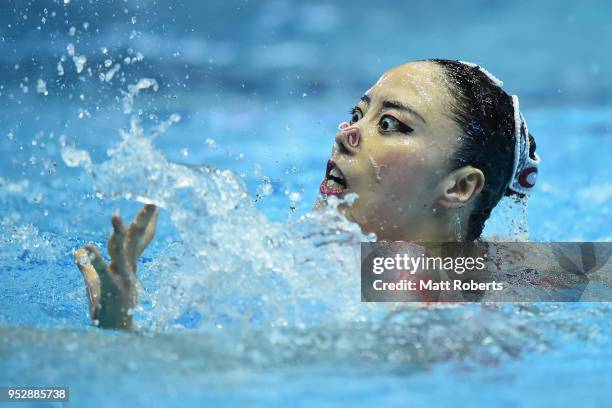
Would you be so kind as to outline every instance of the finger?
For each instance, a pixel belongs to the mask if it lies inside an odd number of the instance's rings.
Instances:
[[[129,273],[125,249],[126,231],[122,218],[119,214],[113,214],[112,221],[113,231],[108,242],[108,250],[111,257],[111,269],[121,274],[125,273]]]
[[[136,263],[138,258],[153,238],[155,234],[157,218],[159,213],[158,208],[154,205],[146,205],[138,214],[134,222],[128,228],[126,247],[127,256],[134,271],[136,268]]]
[[[112,272],[108,264],[104,260],[102,256],[99,251],[93,244],[89,243],[85,247],[91,263],[98,275],[100,283],[100,297],[104,295],[103,290],[108,290],[104,288],[110,288],[115,286]],[[96,315],[97,309],[90,310],[94,313],[94,320]]]
[[[89,308],[91,319],[96,319],[96,312],[100,299],[101,286],[99,276],[91,262],[87,252],[83,247],[74,252],[76,263],[84,278],[86,286],[89,302]]]
[[[159,209],[154,207],[153,214],[149,220],[145,229],[143,242],[138,254],[139,257],[142,252],[149,244],[154,237],[155,236],[157,220],[159,215]]]
[[[111,292],[102,292],[105,291],[111,291],[112,288],[116,288],[118,284],[117,276],[120,271],[113,264],[109,265],[104,261],[98,249],[92,244],[87,244],[84,249],[87,251],[92,264],[98,274],[100,282],[100,295],[106,295]],[[124,273],[121,277],[130,275]],[[122,271],[120,272],[125,272],[125,267]]]
[[[97,272],[100,278],[109,273],[108,269],[108,265],[106,263],[103,259],[99,251],[93,244],[90,243],[85,246],[85,250],[86,250],[91,263]]]
[[[157,219],[158,209],[155,205],[149,204],[143,207],[139,212],[133,222],[128,229],[134,233],[142,234],[146,229],[149,225]]]

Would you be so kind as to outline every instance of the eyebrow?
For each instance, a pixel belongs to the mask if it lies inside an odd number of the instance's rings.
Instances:
[[[390,109],[396,109],[406,111],[412,114],[418,118],[424,123],[427,123],[423,117],[416,111],[412,108],[398,101],[383,101],[382,106],[383,108]]]
[[[382,109],[396,109],[406,111],[412,114],[422,121],[423,123],[427,123],[425,119],[415,110],[409,106],[401,102],[397,101],[393,101],[385,100],[382,104]],[[371,99],[368,95],[364,95],[359,99],[368,105],[371,103]]]

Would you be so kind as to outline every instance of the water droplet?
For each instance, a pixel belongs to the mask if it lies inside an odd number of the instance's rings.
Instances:
[[[46,97],[48,94],[48,92],[46,86],[46,82],[42,79],[38,79],[36,88],[38,93],[44,94]]]
[[[79,55],[81,56],[75,56],[73,57],[73,61],[75,65],[77,72],[77,73],[81,73],[87,60],[87,58],[83,55]]]
[[[207,138],[205,141],[205,142],[209,148],[214,149],[217,147],[215,141],[212,139],[211,138]]]
[[[91,166],[92,161],[88,152],[87,151],[78,149],[73,146],[66,145],[62,147],[61,152],[61,156],[63,160],[68,167],[76,167],[80,165],[87,167]]]
[[[113,68],[112,68],[104,74],[101,74],[101,78],[105,81],[110,82],[114,76],[119,70],[121,68],[120,64],[115,64]],[[105,64],[106,66],[106,61],[111,61],[106,59]]]
[[[267,183],[262,186],[262,190],[263,194],[267,196],[272,194],[273,192],[273,188],[271,184]]]

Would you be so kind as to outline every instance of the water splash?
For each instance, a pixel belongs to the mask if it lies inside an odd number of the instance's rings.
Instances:
[[[527,199],[515,197],[503,197],[493,210],[490,218],[486,221],[483,235],[487,240],[496,241],[512,241],[525,242],[530,240],[530,232],[527,217],[528,203]]]
[[[155,80],[141,80],[124,94],[124,111],[131,113],[130,128],[121,131],[121,141],[108,150],[108,160],[85,168],[92,177],[93,187],[99,197],[106,199],[126,199],[158,204],[168,215],[180,234],[180,241],[169,245],[139,272],[146,290],[135,313],[136,322],[141,328],[173,332],[182,328],[198,329],[212,345],[206,361],[224,345],[230,345],[232,358],[240,361],[252,357],[254,366],[276,365],[286,361],[301,361],[305,358],[320,359],[336,357],[348,359],[357,351],[371,356],[373,361],[392,362],[430,362],[470,356],[486,361],[515,356],[526,350],[544,350],[553,334],[549,326],[532,324],[542,320],[553,306],[498,307],[478,305],[427,306],[411,304],[362,303],[360,299],[359,242],[375,239],[362,234],[358,226],[348,221],[337,209],[343,201],[331,196],[326,207],[283,223],[271,221],[258,211],[241,178],[229,170],[179,165],[171,162],[153,144],[155,138],[180,118],[174,115],[147,133],[133,105],[135,96],[144,89],[156,89]],[[556,328],[576,332],[566,321],[566,312],[552,318]],[[350,195],[345,198],[349,205],[357,198]],[[183,337],[174,337],[172,342],[180,342]]]
[[[152,263],[145,277],[154,288],[145,295],[144,306],[139,309],[145,324],[151,324],[158,328],[169,328],[185,314],[197,315],[203,324],[216,326],[244,322],[257,322],[268,325],[305,325],[313,323],[364,319],[372,307],[360,303],[359,260],[359,242],[374,239],[362,234],[358,226],[345,219],[336,208],[340,202],[333,201],[326,208],[284,223],[273,222],[257,209],[242,179],[231,171],[211,168],[207,166],[191,167],[170,162],[153,144],[154,139],[181,118],[175,114],[148,132],[143,129],[138,113],[134,113],[134,102],[137,95],[145,89],[158,90],[156,80],[144,78],[129,87],[123,98],[124,112],[131,114],[130,128],[121,131],[122,141],[108,150],[108,161],[91,165],[72,149],[65,147],[62,153],[68,165],[79,164],[91,174],[97,197],[114,200],[120,198],[155,204],[166,210],[181,236],[181,242],[170,247]]]
[[[132,110],[134,102],[134,98],[139,94],[141,90],[149,89],[150,88],[156,92],[159,88],[156,80],[149,78],[142,78],[135,84],[128,86],[128,92],[122,91],[123,95],[123,101],[124,113],[128,114],[132,113]]]

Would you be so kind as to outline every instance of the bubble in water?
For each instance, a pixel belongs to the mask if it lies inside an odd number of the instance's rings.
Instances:
[[[60,60],[57,64],[57,72],[59,76],[63,76],[64,74],[64,69],[62,64]]]
[[[75,48],[73,44],[71,43],[69,43],[66,48],[69,56],[74,56],[75,54]]]
[[[76,32],[76,27],[72,26],[69,29],[69,36],[74,36]]]
[[[187,148],[184,148],[180,150],[181,154],[183,157],[187,157],[189,154],[189,152]]]
[[[70,2],[70,0],[65,0],[63,1],[65,5],[69,4]]]
[[[14,133],[11,131],[9,131],[7,135],[8,140],[11,141],[14,139]]]

